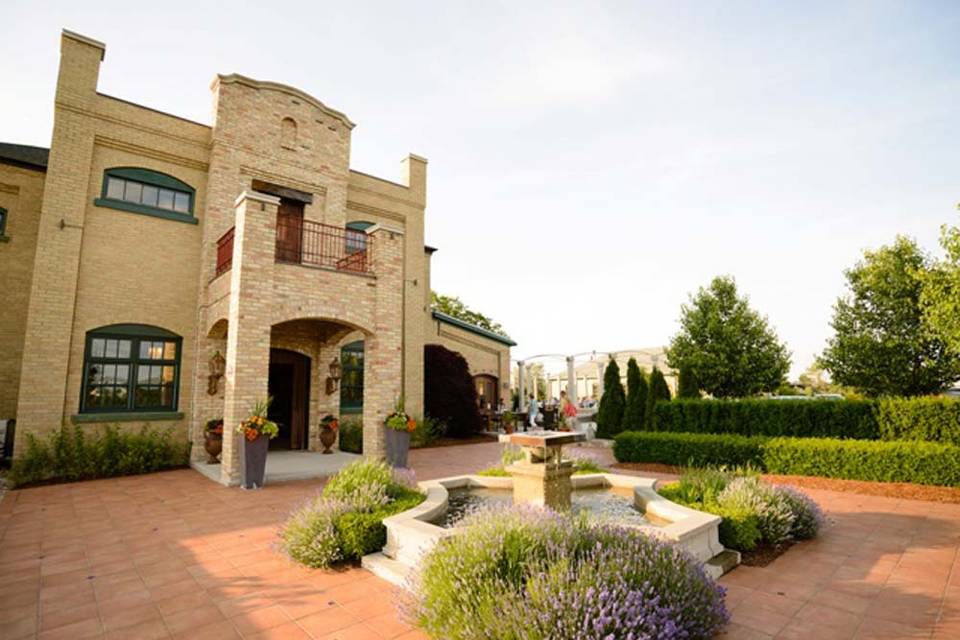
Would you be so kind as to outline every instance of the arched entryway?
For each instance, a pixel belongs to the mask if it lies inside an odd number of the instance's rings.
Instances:
[[[270,353],[268,384],[268,393],[273,399],[268,415],[269,419],[277,423],[280,430],[278,437],[270,442],[270,449],[306,449],[308,444],[309,407],[310,391],[310,358],[302,354],[287,349],[271,348]]]

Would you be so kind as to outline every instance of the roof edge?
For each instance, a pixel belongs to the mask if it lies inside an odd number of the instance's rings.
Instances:
[[[217,83],[226,84],[239,84],[259,90],[269,90],[278,91],[301,99],[337,119],[351,130],[356,126],[344,113],[329,107],[319,100],[304,91],[288,85],[271,81],[262,81],[247,77],[240,74],[218,74],[213,83],[215,87]]]
[[[432,309],[432,317],[441,322],[455,326],[475,334],[495,341],[508,346],[515,346],[518,344],[510,338],[496,333],[441,312]]]

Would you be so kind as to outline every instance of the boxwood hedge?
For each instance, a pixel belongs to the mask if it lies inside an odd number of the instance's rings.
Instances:
[[[715,435],[707,434],[626,431],[615,436],[613,451],[617,460],[621,462],[653,462],[674,465],[694,466],[759,464],[762,457],[761,447],[766,438],[724,434]]]

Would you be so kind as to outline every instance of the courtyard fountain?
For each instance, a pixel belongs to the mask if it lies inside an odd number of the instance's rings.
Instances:
[[[655,491],[656,479],[602,472],[574,476],[574,462],[563,457],[563,447],[584,441],[584,434],[575,432],[538,431],[508,435],[501,439],[521,449],[522,457],[505,469],[509,476],[464,475],[421,482],[420,487],[426,494],[426,500],[415,508],[384,519],[388,539],[382,551],[363,557],[363,567],[401,587],[409,570],[418,564],[421,555],[442,538],[456,534],[459,522],[470,510],[490,504],[528,504],[560,511],[570,510],[622,526],[637,528],[681,546],[701,562],[708,574],[718,577],[739,563],[739,553],[725,549],[719,542],[720,517],[694,510],[667,500]]]

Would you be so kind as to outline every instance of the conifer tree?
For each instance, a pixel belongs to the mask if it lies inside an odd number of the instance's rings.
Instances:
[[[622,430],[643,430],[648,391],[647,382],[635,359],[630,357],[627,366],[627,389],[626,406],[622,426]]]
[[[698,399],[701,397],[699,387],[699,382],[693,369],[689,367],[681,367],[678,374],[678,378],[677,399]]]
[[[604,388],[599,407],[597,419],[598,423],[598,437],[611,438],[621,431],[626,400],[623,386],[620,377],[620,370],[615,360],[611,358],[604,372]]]
[[[645,418],[645,429],[652,430],[654,426],[654,408],[657,401],[670,401],[671,395],[669,388],[663,375],[655,365],[650,375],[650,379],[646,405]]]

